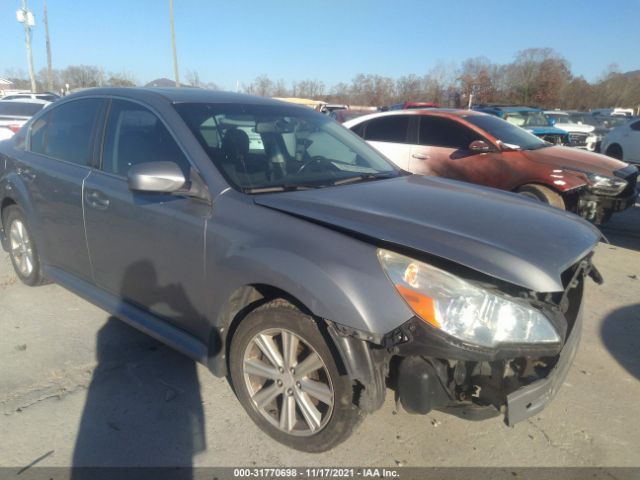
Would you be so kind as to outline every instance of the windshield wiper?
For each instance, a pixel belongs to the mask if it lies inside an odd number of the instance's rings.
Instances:
[[[248,194],[254,194],[269,193],[301,190],[316,189],[325,187],[325,185],[309,184],[282,184],[282,185],[247,187],[243,188],[241,192]]]
[[[392,178],[398,176],[397,172],[389,172],[391,173],[386,173],[364,174],[350,177],[333,182],[332,186],[337,186],[347,184],[367,181],[374,180]]]

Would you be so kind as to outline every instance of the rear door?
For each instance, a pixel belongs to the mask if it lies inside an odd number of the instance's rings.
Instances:
[[[154,161],[171,161],[178,164],[187,178],[195,171],[176,139],[158,115],[145,106],[131,101],[114,99],[111,103],[104,131],[101,169],[93,172],[85,182],[84,200],[87,236],[95,281],[99,286],[122,299],[167,320],[186,331],[196,333],[203,325],[206,286],[204,282],[204,228],[212,207],[208,203],[184,196],[135,192],[128,189],[127,174],[132,165]]]
[[[93,141],[99,126],[105,100],[94,98],[86,98],[66,102],[51,109],[31,125],[28,145],[25,153],[17,163],[17,172],[28,186],[34,205],[40,232],[39,245],[44,261],[48,264],[85,279],[91,279],[91,273],[83,222],[82,199],[83,180],[90,174],[90,165],[93,155]]]
[[[418,141],[423,150],[421,156],[413,155],[411,160],[410,171],[418,174],[439,176],[499,188],[503,185],[503,178],[505,174],[502,155],[498,152],[479,153],[469,150],[469,145],[476,140],[484,140],[490,145],[492,144],[466,125],[451,119],[437,116],[421,115],[418,131],[419,137]]]
[[[624,160],[635,163],[640,163],[640,120],[630,124],[628,133],[628,137],[626,138],[624,143],[623,150]]]
[[[415,124],[414,115],[390,115],[373,119],[367,122],[356,131],[369,143],[384,155],[401,169],[408,170],[412,152],[412,147],[411,143],[412,139],[412,126]]]

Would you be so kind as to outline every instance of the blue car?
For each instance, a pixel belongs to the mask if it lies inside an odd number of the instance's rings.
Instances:
[[[553,126],[553,122],[548,119],[544,114],[542,110],[536,108],[520,106],[489,106],[476,106],[472,109],[482,112],[495,115],[513,124],[521,127],[548,142],[559,145],[570,145],[569,133]]]

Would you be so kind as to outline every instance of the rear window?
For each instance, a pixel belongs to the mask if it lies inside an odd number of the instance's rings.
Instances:
[[[409,121],[409,116],[401,115],[393,115],[374,119],[366,123],[364,138],[367,140],[374,141],[398,143],[407,143],[408,139]]]
[[[8,116],[31,117],[41,110],[45,104],[15,101],[0,101],[0,115],[4,116]]]

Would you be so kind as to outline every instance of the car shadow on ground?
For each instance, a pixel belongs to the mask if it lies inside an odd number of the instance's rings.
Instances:
[[[612,245],[633,250],[640,251],[640,203],[623,212],[619,213],[613,215],[612,219],[601,227],[601,231]]]
[[[640,380],[640,303],[617,309],[607,316],[602,323],[601,334],[604,344],[610,353],[631,375]]]
[[[205,422],[196,365],[194,361],[111,316],[97,334],[97,364],[89,386],[73,454],[73,480],[94,478],[96,470],[76,467],[180,467],[172,472],[172,479],[193,479],[192,467],[194,454],[205,450]],[[137,275],[130,277],[140,280],[139,271],[146,269],[151,273],[147,287],[160,293],[165,290],[156,284],[153,268],[147,264],[131,266]],[[129,281],[125,277],[123,287]]]

